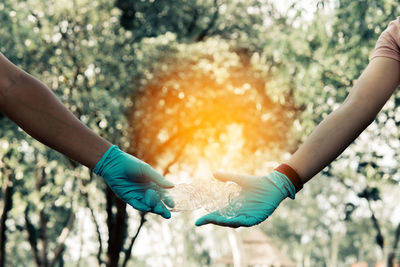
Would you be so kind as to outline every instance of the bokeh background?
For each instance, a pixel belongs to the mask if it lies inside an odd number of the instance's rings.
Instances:
[[[213,170],[220,169],[259,175],[266,173],[296,150],[312,129],[344,100],[354,82],[368,63],[371,52],[379,35],[400,12],[400,2],[391,0],[322,0],[318,1],[222,0],[1,0],[0,5],[0,51],[13,62],[45,83],[77,117],[95,131],[123,149],[149,163],[174,183],[211,180]],[[140,213],[117,199],[101,178],[94,175],[86,168],[35,141],[0,113],[0,179],[1,183],[0,226],[0,266],[306,266],[374,266],[378,262],[392,264],[399,262],[400,212],[399,202],[400,94],[398,90],[373,123],[337,160],[319,174],[293,200],[285,200],[269,220],[256,227],[236,230],[212,226],[195,228],[193,223],[204,211],[176,213],[168,221],[151,214]]]

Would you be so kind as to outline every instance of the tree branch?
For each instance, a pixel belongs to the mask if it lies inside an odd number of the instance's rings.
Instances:
[[[86,188],[83,184],[82,179],[78,176],[78,181],[79,187],[87,208],[89,209],[93,222],[95,225],[97,237],[99,245],[99,249],[97,254],[96,256],[100,267],[104,262],[101,257],[103,252],[102,241],[99,224],[97,220],[93,209],[89,201],[89,196],[87,192]]]
[[[400,238],[400,222],[397,226],[395,233],[395,236],[392,249],[388,257],[387,266],[390,267],[394,266],[394,259],[395,255],[398,245]]]
[[[26,224],[26,229],[28,233],[28,239],[29,243],[31,246],[36,264],[39,267],[41,266],[41,260],[39,256],[39,253],[37,245],[37,231],[32,223],[29,218],[29,207],[30,209],[29,203],[25,209],[24,215]]]
[[[56,261],[58,260],[61,255],[61,254],[65,248],[65,241],[73,226],[75,219],[75,215],[71,209],[68,220],[66,224],[62,230],[61,233],[57,239],[57,243],[53,258],[50,262],[49,266],[51,267],[55,265]]]
[[[47,247],[48,243],[47,234],[47,216],[44,211],[43,209],[39,211],[39,219],[40,223],[39,230],[39,253],[43,266],[47,267],[48,266],[47,253]]]
[[[379,246],[380,246],[383,251],[384,247],[384,238],[382,234],[381,228],[372,208],[370,201],[367,198],[368,205],[371,212],[372,213],[371,218],[372,221],[374,226],[377,231],[376,241]]]
[[[197,20],[199,15],[198,9],[196,8],[194,8],[193,13],[192,19],[187,29],[186,34],[187,36],[191,36],[192,33],[196,25]]]
[[[202,41],[206,37],[209,32],[214,26],[216,22],[219,15],[219,9],[218,0],[214,0],[214,8],[215,10],[211,19],[207,27],[201,31],[199,35],[196,37],[195,41],[198,42]]]
[[[14,185],[13,183],[14,179],[14,175],[13,171],[9,169],[6,165],[0,162],[2,171],[4,178],[2,186],[2,201],[1,206],[0,229],[0,267],[5,266],[6,262],[6,255],[5,251],[6,243],[6,221],[8,217],[8,213],[11,209],[13,204],[12,200],[12,196],[14,192]]]
[[[135,234],[132,238],[129,247],[124,252],[125,257],[123,262],[122,267],[126,267],[127,264],[131,256],[132,249],[135,242],[137,238],[142,227],[146,221],[145,216],[148,213],[144,212],[140,212],[140,218],[141,218],[139,226]]]
[[[164,169],[163,174],[163,176],[167,175],[169,173],[170,169],[171,166],[176,163],[183,153],[184,151],[185,145],[186,147],[186,142],[183,142],[180,149],[176,152],[174,157],[168,164]]]

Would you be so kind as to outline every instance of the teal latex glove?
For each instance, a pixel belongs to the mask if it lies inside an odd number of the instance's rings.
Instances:
[[[164,179],[163,176],[156,171],[148,164],[122,151],[116,146],[111,146],[96,165],[93,171],[104,178],[114,193],[120,198],[136,209],[145,212],[152,212],[160,215],[165,218],[170,218],[171,214],[163,204],[160,198],[161,192],[166,188],[170,188],[174,186],[172,183]],[[172,200],[168,200],[173,207]]]
[[[198,219],[195,223],[196,226],[199,226],[210,223],[222,226],[232,227],[236,228],[241,226],[248,227],[261,223],[269,217],[283,200],[287,197],[294,199],[296,191],[294,186],[287,176],[277,171],[274,171],[267,176],[254,176],[242,175],[219,172],[214,173],[215,178],[225,182],[228,181],[232,181],[243,187],[239,197],[234,201],[241,201],[241,205],[235,212],[235,216],[229,218],[222,216],[223,212],[217,211],[208,214]]]

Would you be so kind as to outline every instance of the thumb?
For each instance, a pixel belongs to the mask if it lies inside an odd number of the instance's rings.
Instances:
[[[213,212],[208,214],[207,214],[196,220],[195,224],[196,226],[200,226],[211,223],[212,224],[216,224],[216,223],[221,216],[220,216],[218,212]]]
[[[146,163],[145,163],[141,165],[141,167],[142,173],[145,179],[147,179],[164,188],[170,188],[174,187],[174,184],[165,179],[162,175],[155,170],[149,165]]]
[[[223,182],[226,182],[231,181],[236,183],[241,186],[249,186],[255,177],[255,176],[239,174],[231,173],[229,172],[217,171],[213,173],[213,174],[215,178]]]

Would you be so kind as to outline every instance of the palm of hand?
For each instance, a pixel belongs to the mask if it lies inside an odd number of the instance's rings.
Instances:
[[[197,227],[208,223],[236,228],[242,226],[247,227],[255,225],[260,223],[267,219],[274,211],[278,206],[282,200],[288,196],[288,192],[285,190],[285,186],[280,182],[279,178],[273,173],[268,176],[259,177],[255,176],[248,176],[228,174],[217,174],[216,177],[221,180],[231,180],[236,182],[242,186],[242,192],[236,201],[240,201],[241,205],[235,212],[235,215],[228,218],[222,215],[224,210],[218,210],[199,218],[196,222]],[[229,205],[235,205],[235,201],[233,203]]]

